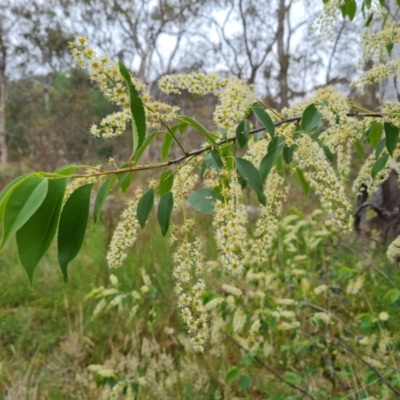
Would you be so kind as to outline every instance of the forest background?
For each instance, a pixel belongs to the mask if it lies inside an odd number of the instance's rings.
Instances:
[[[71,266],[71,282],[65,287],[54,264],[54,253],[46,257],[36,275],[33,292],[20,266],[15,246],[0,254],[0,399],[172,398],[221,398],[300,399],[306,396],[317,399],[393,399],[400,386],[397,367],[400,332],[395,328],[400,296],[396,274],[384,256],[387,244],[377,240],[360,241],[355,234],[344,241],[326,222],[313,195],[305,197],[299,184],[287,203],[288,216],[282,219],[271,255],[271,276],[259,282],[217,275],[216,285],[210,287],[208,300],[222,299],[215,323],[230,325],[223,333],[216,334],[204,355],[193,355],[173,304],[172,283],[168,245],[149,226],[135,245],[127,265],[111,277],[105,259],[107,247],[125,199],[109,199],[97,228],[91,228],[80,257]],[[256,87],[257,95],[278,111],[330,84],[370,111],[387,100],[399,100],[395,78],[359,89],[350,85],[360,74],[356,60],[361,56],[360,30],[365,23],[360,12],[353,21],[340,17],[332,26],[329,36],[321,38],[311,27],[324,6],[322,1],[272,0],[264,3],[250,0],[194,1],[153,0],[21,1],[0,1],[0,5],[0,183],[2,187],[15,177],[33,170],[53,170],[64,164],[103,164],[110,156],[118,161],[129,157],[130,135],[103,141],[89,134],[89,128],[115,109],[91,83],[84,72],[74,67],[68,44],[78,35],[87,36],[96,50],[124,63],[134,74],[148,85],[154,98],[180,106],[184,114],[194,116],[211,130],[216,99],[210,95],[165,95],[158,89],[157,81],[166,74],[202,71],[237,76]],[[234,337],[253,327],[251,298],[257,290],[274,292],[270,311],[278,313],[259,327],[261,340],[271,341],[261,356],[257,351],[240,347],[242,342]],[[322,331],[322,336],[306,330],[300,335],[276,327],[280,319],[290,323],[293,307]],[[343,331],[334,333],[322,315],[309,315],[310,310],[339,318],[353,333],[351,348]],[[216,257],[208,219],[195,219],[201,236],[210,237],[206,244],[211,270]],[[305,275],[311,287],[324,287],[322,295],[310,289],[309,298],[295,294],[295,283]],[[149,148],[144,158],[153,161],[163,145],[162,137]],[[200,140],[194,131],[182,138],[183,145],[190,149]],[[354,180],[362,160],[354,150],[350,182]],[[135,176],[132,189],[153,176],[149,174]],[[396,1],[386,3],[388,10],[396,10]],[[179,147],[173,144],[171,154],[179,155]],[[325,339],[331,334],[335,341]]]

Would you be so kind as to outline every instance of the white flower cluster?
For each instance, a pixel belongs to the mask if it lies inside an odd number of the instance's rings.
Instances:
[[[121,213],[121,219],[116,228],[113,234],[106,257],[109,268],[116,268],[120,267],[127,256],[126,251],[127,248],[132,247],[136,240],[137,236],[137,232],[140,226],[136,215],[138,202],[142,195],[142,189],[137,189],[134,198],[128,201],[127,208]]]
[[[361,38],[362,40],[362,50],[363,52],[360,67],[367,63],[370,59],[375,64],[387,61],[388,57],[386,45],[390,44],[394,45],[400,41],[400,28],[396,22],[389,19],[387,19],[381,30],[377,30],[375,26],[372,24],[364,30]]]
[[[364,275],[360,275],[355,279],[350,279],[347,286],[346,291],[347,294],[357,294],[361,290],[363,286],[365,281],[365,277]]]
[[[340,12],[341,0],[331,0],[327,2],[324,2],[323,11],[320,12],[314,20],[311,26],[311,31],[315,32],[320,40],[326,38],[332,40],[335,34],[335,27],[337,23]]]
[[[247,234],[246,230],[247,214],[245,206],[241,200],[242,195],[242,191],[236,177],[232,177],[229,182],[229,188],[225,188],[224,193],[225,201],[217,200],[215,207],[215,211],[213,221],[213,226],[215,230],[215,238],[219,254],[219,259],[223,267],[234,274],[240,274],[243,270],[243,262],[244,258],[243,251],[243,247],[247,242]]]
[[[93,168],[87,168],[85,172],[88,176],[86,177],[82,177],[69,180],[65,193],[64,199],[64,203],[69,197],[77,188],[87,184],[94,183],[103,179],[105,177],[99,176],[89,176],[94,174],[99,171],[94,168],[99,168],[101,168],[101,164]]]
[[[195,168],[198,162],[197,158],[187,163],[176,170],[174,180],[173,186],[171,190],[174,200],[174,210],[182,206],[182,202],[184,202],[192,191],[199,178],[198,174],[194,173]]]
[[[188,233],[194,224],[194,220],[187,220],[185,224],[173,227],[173,234],[175,238],[179,239],[179,243],[172,256],[173,268],[173,277],[177,282],[174,289],[177,297],[178,308],[180,309],[181,317],[190,335],[193,348],[196,353],[204,352],[204,345],[209,337],[208,317],[208,312],[204,306],[203,301],[201,297],[205,291],[206,287],[204,280],[199,277],[203,274],[204,264],[201,241],[197,239],[192,242],[188,241]]]
[[[332,166],[325,156],[323,151],[320,146],[307,135],[303,135],[297,142],[298,146],[298,150],[295,154],[295,159],[298,165],[302,170],[310,185],[315,191],[320,200],[322,208],[326,211],[335,215],[333,221],[336,227],[344,231],[351,231],[353,226],[353,220],[351,216],[351,206],[345,194],[344,188],[338,179]]]
[[[400,236],[398,236],[389,246],[386,254],[388,259],[393,263],[398,263],[400,260]]]
[[[399,128],[400,128],[400,103],[398,102],[392,102],[390,101],[386,103],[381,107],[384,114],[384,121],[390,123]]]
[[[284,180],[275,170],[272,170],[268,176],[265,186],[265,191],[267,198],[267,205],[263,207],[260,215],[256,223],[256,228],[254,234],[255,238],[252,246],[252,250],[257,256],[257,261],[260,263],[267,261],[268,252],[271,248],[278,229],[278,219],[282,210],[283,203],[286,199],[287,193],[287,189],[283,186]]]
[[[219,102],[216,107],[214,114],[214,121],[218,127],[225,129],[230,133],[232,133],[240,121],[245,118],[247,112],[256,99],[254,93],[254,86],[245,84],[247,83],[235,76],[227,78],[223,78],[215,74],[207,74],[196,72],[189,74],[184,74],[170,75],[162,77],[159,82],[159,86],[162,91],[167,94],[171,93],[180,94],[182,89],[186,89],[191,93],[205,95],[210,93],[218,96]]]
[[[126,127],[126,123],[131,120],[130,105],[128,93],[124,81],[117,64],[105,55],[99,55],[91,48],[87,47],[88,40],[84,37],[77,37],[70,45],[75,63],[82,69],[88,70],[91,80],[97,83],[100,89],[107,99],[121,107],[121,111],[114,113],[102,119],[99,127],[94,124],[91,128],[91,133],[96,136],[105,138],[109,138],[121,135],[124,131]],[[131,76],[132,82],[135,87],[141,95],[145,108],[149,129],[160,129],[160,119],[167,121],[171,121],[175,119],[180,107],[173,106],[160,102],[152,102],[150,96],[148,89],[144,83],[137,79]]]

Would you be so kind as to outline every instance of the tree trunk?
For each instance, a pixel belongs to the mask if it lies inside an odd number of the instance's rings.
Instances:
[[[278,59],[280,67],[279,72],[278,79],[280,90],[280,109],[288,107],[288,77],[289,59],[289,55],[285,51],[285,47],[284,28],[286,11],[285,0],[280,0],[279,4],[278,15],[277,43],[278,55]]]
[[[400,93],[399,80],[397,76],[393,76],[381,81],[379,90],[380,94],[380,103],[382,104],[388,101],[393,101],[395,102],[400,101]],[[388,0],[384,3],[392,15],[396,15],[396,11],[398,10],[398,6],[396,0]],[[393,47],[390,59],[400,59],[400,44],[397,44]],[[398,16],[395,20],[399,21]]]
[[[6,132],[6,84],[5,67],[0,68],[0,169],[4,169],[7,164],[7,155]]]

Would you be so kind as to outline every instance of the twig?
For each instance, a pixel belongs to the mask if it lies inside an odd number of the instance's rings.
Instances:
[[[126,172],[130,172],[143,170],[160,168],[173,165],[178,164],[187,159],[201,154],[214,148],[214,146],[211,145],[187,152],[181,147],[185,154],[180,157],[165,162],[153,164],[135,166],[122,169],[115,171],[104,171],[96,174],[86,175],[71,175],[71,178],[86,177],[90,177],[108,175],[115,175],[122,174]],[[378,113],[347,113],[346,115],[350,117],[371,117],[382,118],[384,114]],[[277,122],[273,124],[276,127],[289,123],[301,121],[302,117],[300,116],[294,116],[296,117],[287,118]],[[233,142],[236,140],[236,137],[237,136],[218,141],[217,144],[219,146]],[[260,132],[265,131],[264,127],[251,130],[248,135],[253,135]]]
[[[338,243],[348,250],[349,251],[356,255],[360,258],[376,272],[386,279],[395,289],[399,290],[398,286],[395,283],[386,273],[369,261],[364,259],[358,252],[353,249],[343,242],[339,240]]]
[[[364,364],[375,373],[384,384],[394,393],[399,397],[396,398],[400,398],[400,393],[394,389],[391,385],[378,370],[369,363],[366,361],[359,355],[350,347],[343,343],[343,341],[339,339],[336,339],[330,338],[318,333],[313,333],[308,331],[301,328],[298,328],[302,331],[311,335],[316,335],[320,337],[337,345],[341,346],[354,356],[360,361]]]
[[[266,364],[259,358],[257,356],[253,356],[254,360],[256,361],[271,373],[278,379],[294,389],[300,392],[308,398],[312,400],[317,400],[312,396],[306,391],[300,387],[288,381]],[[238,342],[230,335],[225,331],[223,330],[221,331],[233,342],[240,348],[248,353],[249,353],[249,350],[247,349]]]

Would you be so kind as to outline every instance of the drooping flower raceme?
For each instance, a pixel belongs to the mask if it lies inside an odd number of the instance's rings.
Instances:
[[[97,83],[100,89],[107,99],[121,108],[121,111],[116,112],[106,117],[101,121],[100,126],[93,125],[90,132],[97,137],[109,138],[121,135],[126,128],[126,124],[131,120],[130,105],[128,93],[124,81],[123,77],[120,72],[118,65],[107,56],[97,54],[95,50],[87,46],[88,40],[84,37],[77,37],[70,45],[75,63],[82,69],[88,70],[91,80]],[[151,129],[160,129],[160,118],[164,121],[173,121],[177,116],[179,107],[156,101],[151,101],[150,93],[146,85],[135,77],[131,76],[132,83],[140,95],[144,104],[147,120],[148,127]]]
[[[191,230],[194,224],[193,220],[189,219],[182,225],[173,227],[172,232],[173,242],[178,241],[177,246],[172,256],[173,270],[172,274],[177,283],[174,290],[177,297],[177,302],[181,317],[191,338],[192,347],[195,352],[199,353],[204,351],[204,344],[209,339],[208,313],[203,304],[202,296],[206,289],[206,285],[202,277],[204,269],[204,265],[201,240],[197,239],[190,241],[188,237]]]
[[[398,236],[389,246],[386,253],[387,257],[392,263],[399,262],[400,260],[400,236]]]
[[[137,232],[140,226],[136,215],[138,202],[142,195],[142,190],[137,188],[134,198],[128,201],[127,206],[121,215],[121,219],[114,231],[106,257],[109,268],[116,268],[120,267],[127,256],[126,249],[132,247],[136,240],[137,236]]]
[[[245,118],[247,112],[256,99],[254,93],[254,86],[245,84],[247,83],[235,76],[227,78],[223,78],[215,74],[207,74],[197,72],[189,74],[168,75],[161,78],[159,82],[159,86],[162,91],[167,94],[171,93],[180,94],[182,90],[186,89],[191,93],[202,95],[210,94],[215,94],[219,100],[214,113],[214,121],[218,127],[225,129],[230,134],[234,132],[238,123]]]
[[[326,211],[335,215],[333,222],[338,229],[345,231],[351,231],[353,226],[353,220],[351,216],[351,206],[345,194],[344,188],[340,182],[333,168],[319,145],[308,135],[304,135],[296,142],[298,146],[294,158],[298,165],[303,171],[306,178],[316,193],[320,200],[322,207]]]
[[[228,271],[234,274],[240,274],[243,270],[243,249],[246,245],[247,241],[246,222],[247,224],[247,214],[245,206],[242,201],[242,191],[236,176],[232,176],[229,181],[229,187],[224,189],[223,192],[225,198],[224,201],[216,200],[213,223],[216,243],[219,253],[219,259],[223,267]]]

